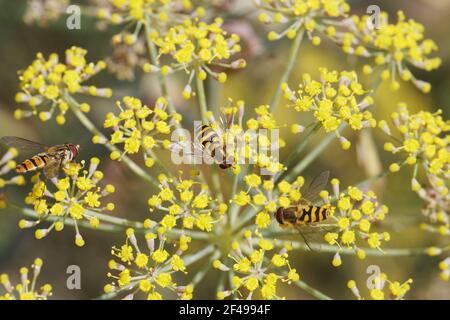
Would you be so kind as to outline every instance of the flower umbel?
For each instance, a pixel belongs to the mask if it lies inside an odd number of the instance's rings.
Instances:
[[[290,267],[287,250],[283,249],[276,251],[271,241],[260,237],[257,240],[257,246],[253,247],[252,231],[245,231],[245,237],[248,241],[242,244],[236,241],[232,245],[232,251],[228,254],[229,260],[235,261],[232,266],[219,260],[215,260],[212,266],[226,273],[232,269],[235,273],[231,280],[232,289],[218,292],[218,298],[223,299],[230,296],[240,298],[246,293],[247,299],[251,299],[257,294],[257,298],[261,297],[264,299],[280,299],[281,297],[277,295],[277,289],[280,283],[291,283],[299,280],[299,275],[295,269]]]
[[[93,228],[99,227],[101,217],[96,214],[106,211],[111,211],[115,208],[113,203],[102,204],[103,198],[115,191],[115,186],[108,184],[102,188],[98,186],[99,182],[103,179],[103,173],[96,169],[101,161],[97,158],[92,158],[88,169],[83,169],[82,164],[70,162],[64,169],[65,178],[53,179],[50,184],[38,179],[38,175],[34,177],[34,184],[32,190],[25,199],[26,204],[33,205],[35,211],[39,216],[38,220],[32,221],[22,219],[19,222],[19,228],[29,228],[37,225],[47,218],[52,218],[52,223],[48,228],[35,230],[35,236],[38,240],[44,237],[53,229],[60,231],[63,229],[66,219],[72,219],[76,231],[75,244],[81,247],[85,243],[78,229],[78,223],[86,219]],[[57,189],[52,192],[51,187]]]
[[[156,101],[154,108],[151,108],[144,104],[137,98],[126,96],[121,101],[117,102],[117,106],[121,112],[117,115],[111,112],[107,114],[104,124],[104,128],[111,128],[115,131],[111,134],[110,144],[123,144],[123,153],[121,154],[117,151],[113,151],[110,156],[114,160],[119,160],[125,154],[134,154],[139,152],[142,148],[147,167],[153,166],[154,160],[153,151],[158,148],[168,148],[170,142],[168,138],[175,125],[181,121],[182,117],[179,113],[170,114],[166,110],[168,102],[164,97],[159,97]],[[98,136],[93,136],[93,143],[106,143],[109,141],[104,141]]]
[[[338,250],[333,258],[332,264],[336,267],[340,266],[342,263],[339,252],[342,247],[353,248],[358,258],[363,260],[366,256],[366,252],[358,246],[358,239],[366,242],[369,247],[381,250],[382,241],[386,242],[390,240],[390,234],[387,232],[379,233],[372,229],[375,222],[383,221],[388,211],[388,207],[379,203],[375,194],[373,191],[364,192],[357,187],[349,186],[345,192],[340,191],[338,179],[332,179],[331,183],[333,187],[334,199],[329,196],[328,192],[324,191],[320,194],[325,203],[329,203],[336,200],[336,211],[332,218],[335,220],[336,231],[326,233],[324,239],[328,244],[336,246]]]
[[[178,273],[186,273],[184,263],[181,255],[184,251],[180,250],[173,253],[169,253],[164,236],[158,237],[156,234],[149,232],[145,234],[146,246],[146,250],[141,251],[133,229],[129,228],[126,232],[126,242],[119,248],[113,247],[111,252],[115,259],[109,261],[108,266],[111,271],[107,276],[113,280],[110,284],[105,285],[104,290],[107,293],[120,292],[128,292],[124,299],[133,299],[138,293],[142,293],[150,300],[161,300],[165,295],[170,293],[179,299],[188,300],[192,298],[193,289],[192,285],[183,286],[177,285],[174,281],[174,276]]]
[[[144,65],[144,71],[149,72],[160,71],[163,75],[177,71],[184,70],[190,75],[188,84],[186,85],[185,92],[189,90],[192,80],[196,74],[201,80],[205,80],[209,74],[220,82],[225,82],[228,76],[223,72],[217,73],[210,67],[222,67],[236,69],[245,67],[246,63],[242,59],[230,61],[236,53],[240,53],[241,49],[239,42],[241,40],[237,34],[229,34],[221,28],[223,22],[219,17],[212,24],[196,20],[186,20],[182,23],[169,29],[168,34],[161,34],[154,30],[150,38],[159,48],[159,52],[162,57],[169,56],[174,60],[165,64],[161,67],[149,64]],[[190,98],[186,94],[185,98]]]
[[[346,0],[340,0],[332,1],[322,0],[318,1],[312,0],[297,0],[293,1],[275,0],[259,0],[255,3],[262,11],[258,17],[260,22],[267,24],[282,24],[284,29],[280,32],[271,31],[268,35],[268,40],[277,40],[285,36],[290,39],[294,38],[300,30],[306,30],[309,37],[314,45],[320,45],[321,38],[314,34],[321,32],[328,36],[334,35],[335,31],[333,25],[346,17],[350,7]]]
[[[290,103],[287,107],[292,107],[299,112],[312,112],[315,118],[325,130],[327,132],[335,132],[340,141],[343,149],[349,149],[351,144],[345,137],[341,136],[338,130],[343,123],[347,124],[353,130],[358,131],[364,128],[372,128],[376,126],[376,121],[371,113],[367,108],[373,103],[373,99],[369,96],[363,96],[367,93],[358,81],[356,72],[352,71],[329,71],[325,68],[320,68],[320,81],[315,80],[308,74],[303,74],[303,83],[300,84],[297,91],[290,89],[287,83],[282,85],[284,96]],[[300,132],[304,130],[296,130]]]
[[[20,86],[21,91],[16,94],[16,102],[20,103],[27,102],[31,110],[27,110],[17,109],[14,116],[19,119],[33,115],[39,116],[40,120],[45,121],[49,120],[55,112],[59,113],[56,119],[57,123],[61,125],[65,123],[65,114],[69,108],[68,104],[63,95],[68,94],[81,93],[96,96],[110,97],[112,93],[111,89],[102,89],[92,85],[88,86],[82,84],[107,66],[102,60],[96,63],[88,63],[85,58],[87,50],[74,46],[66,50],[65,54],[66,56],[65,62],[61,62],[58,54],[54,53],[50,55],[48,59],[45,59],[42,53],[38,53],[36,58],[29,67],[19,72]],[[82,104],[80,109],[84,112],[88,112],[90,108],[88,104]]]
[[[395,281],[390,281],[385,273],[381,273],[374,278],[369,291],[370,295],[369,299],[376,300],[384,300],[388,299],[397,300],[401,300],[411,288],[410,286],[413,281],[412,279],[408,279],[408,280],[402,283]],[[361,295],[359,290],[354,279],[347,282],[347,286],[352,292],[358,300],[366,299],[361,296]]]
[[[8,274],[0,274],[0,283],[4,288],[5,293],[1,295],[1,289],[0,292],[0,300],[47,300],[48,297],[52,295],[52,287],[49,283],[44,285],[39,288],[36,283],[42,267],[43,262],[40,258],[36,258],[33,265],[31,266],[32,272],[32,277],[33,278],[29,279],[29,269],[23,266],[20,270],[20,274],[21,282],[15,286],[11,284]]]

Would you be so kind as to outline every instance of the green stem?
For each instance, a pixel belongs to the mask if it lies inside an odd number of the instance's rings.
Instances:
[[[154,43],[150,39],[151,27],[148,18],[145,24],[145,30],[146,42],[150,57],[153,64],[158,67],[160,66],[157,49]],[[168,110],[173,114],[177,112],[171,100],[168,92],[168,88],[166,76],[158,72],[158,78],[160,86],[161,94],[167,99],[168,103]],[[178,129],[181,128],[181,124],[176,122],[176,126]]]
[[[100,131],[80,109],[78,102],[70,95],[68,93],[64,93],[63,98],[68,104],[70,108],[75,115],[78,119],[86,128],[89,131],[94,135],[96,135],[103,139],[108,140]],[[152,176],[148,174],[137,164],[125,155],[121,157],[121,161],[125,163],[131,171],[143,179],[151,183],[158,188],[159,183]],[[117,147],[109,143],[104,144],[110,151],[115,151],[122,153]]]
[[[298,157],[306,146],[307,146],[311,139],[314,135],[321,127],[321,123],[319,122],[309,130],[307,134],[303,140],[293,152],[289,155],[287,160],[286,161],[286,167],[290,167],[292,161]],[[284,173],[279,176],[276,180],[276,183],[280,181],[285,176],[287,171],[284,172]]]
[[[312,287],[306,283],[300,280],[293,283],[314,297],[320,300],[333,300],[330,297],[318,290]]]
[[[195,73],[197,91],[199,102],[202,120],[206,124],[207,120],[206,114],[208,110],[207,105],[206,98],[203,81],[199,77],[199,70],[196,70],[196,75]]]
[[[132,227],[138,232],[147,232],[152,230],[144,228],[143,223],[122,218],[114,217],[99,213],[90,210],[86,210],[87,214],[98,217],[101,222],[108,222],[105,224],[101,224],[96,228],[92,227],[87,221],[83,220],[76,222],[78,225],[85,228],[109,232],[122,232],[127,228]],[[172,229],[166,233],[167,235],[176,239],[183,234],[189,235],[192,239],[201,240],[209,239],[209,234],[204,232],[176,229]],[[33,209],[25,208],[10,204],[9,205],[19,211],[24,215],[31,218],[40,219],[43,217],[37,214]],[[54,222],[60,220],[60,217],[50,215],[45,217],[47,221]],[[75,226],[75,222],[72,218],[68,217],[64,221],[64,225]]]
[[[427,250],[429,248],[399,248],[385,249],[381,250],[372,248],[359,248],[364,250],[367,256],[401,256],[424,255],[428,255]],[[340,254],[349,255],[356,255],[354,248],[339,248],[335,246],[326,244],[318,243],[309,243],[310,247],[320,248],[318,251],[321,253],[336,253],[338,250]],[[311,251],[308,247],[304,242],[287,240],[285,241],[278,239],[274,241],[275,246],[279,247],[283,247],[287,242],[291,245],[294,250]],[[273,235],[281,236],[282,235],[274,233]]]
[[[198,271],[196,273],[191,282],[191,283],[194,287],[198,285],[205,277],[209,270],[211,269],[213,261],[219,258],[220,257],[220,253],[219,251],[215,251],[215,252],[204,266]]]
[[[299,174],[315,160],[325,149],[332,141],[336,139],[336,133],[332,132],[327,135],[321,142],[302,159],[286,176],[286,180],[289,181],[293,180]],[[343,124],[339,127],[338,132],[342,132],[346,125],[347,124]]]
[[[300,46],[304,33],[304,28],[297,33],[290,50],[287,62],[286,67],[277,85],[276,90],[272,98],[270,105],[270,112],[274,112],[278,104],[281,97],[281,85],[288,80],[288,79],[295,64],[296,58],[297,58]]]

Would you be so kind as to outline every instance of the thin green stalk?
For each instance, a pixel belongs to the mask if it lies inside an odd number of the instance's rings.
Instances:
[[[293,283],[314,297],[320,300],[333,300],[330,297],[318,290],[312,287],[303,281],[300,280]]]
[[[96,135],[103,139],[107,139],[101,132],[80,109],[78,102],[70,95],[68,93],[64,93],[63,96],[64,100],[68,103],[69,107],[78,119],[85,127],[89,131],[94,135]],[[125,155],[121,157],[121,161],[127,165],[134,173],[143,179],[151,183],[156,187],[159,185],[155,178],[148,174],[137,164]],[[116,151],[122,153],[119,149],[110,143],[106,143],[105,146],[111,151]]]
[[[97,216],[101,222],[108,222],[106,223],[102,223],[96,228],[89,224],[89,222],[82,220],[77,222],[78,225],[84,228],[110,232],[122,232],[127,228],[132,227],[138,232],[147,232],[151,230],[144,228],[143,223],[122,218],[114,217],[99,213],[90,210],[86,210],[86,213],[92,216]],[[209,239],[209,234],[204,232],[176,229],[172,229],[167,232],[168,237],[178,238],[182,234],[189,235],[192,239],[201,240]],[[43,218],[39,215],[35,211],[29,208],[23,208],[16,205],[9,204],[10,206],[19,211],[25,216],[37,219]],[[60,217],[50,215],[45,217],[47,221],[54,222],[60,220]],[[64,221],[64,225],[75,226],[75,222],[72,218],[68,217]]]
[[[195,76],[196,80],[196,84],[198,97],[200,108],[202,120],[206,124],[207,120],[206,114],[208,110],[207,105],[205,91],[204,87],[203,80],[200,79],[199,74],[199,70],[197,70]]]
[[[272,98],[270,105],[270,110],[271,112],[275,111],[276,107],[278,104],[281,97],[281,85],[288,80],[288,79],[295,64],[303,37],[304,33],[304,28],[297,33],[297,34],[292,44],[289,54],[287,62],[286,67],[277,85],[276,90]]]
[[[158,67],[160,66],[157,49],[154,43],[150,39],[151,27],[148,18],[145,24],[145,35],[147,47],[150,55],[151,60],[154,65]],[[161,94],[167,99],[168,103],[168,108],[171,114],[177,112],[171,100],[168,92],[168,88],[166,76],[158,72],[158,78],[160,86]],[[181,128],[181,123],[176,123],[176,128]]]
[[[104,224],[101,223],[96,229],[97,230],[108,232],[123,232],[124,228],[118,225]],[[17,207],[17,209],[21,211],[22,214],[28,217],[37,219],[42,218],[34,210],[26,208],[21,208]],[[89,229],[95,229],[88,223],[90,222],[82,220],[76,222],[80,226]],[[70,226],[75,226],[75,222],[72,218],[66,218],[63,224]],[[55,216],[49,216],[45,218],[50,222],[54,222],[62,218]]]
[[[395,248],[389,249],[389,248],[381,250],[372,248],[359,248],[365,251],[367,256],[400,256],[423,255],[428,255],[427,250],[429,248]],[[338,250],[340,254],[349,255],[356,255],[354,248],[339,248],[335,246],[326,244],[318,243],[309,243],[310,246],[314,248],[321,248],[317,250],[321,253],[336,253]],[[310,251],[310,249],[304,242],[287,240],[294,250]],[[283,247],[286,243],[286,241],[276,239],[273,244],[278,247]],[[274,235],[281,236],[280,234],[272,234]],[[269,235],[265,234],[265,236],[271,236]]]
[[[314,135],[321,127],[321,123],[318,123],[314,126],[312,126],[306,135],[303,140],[298,146],[288,157],[286,161],[286,166],[289,167],[292,161],[293,160],[297,158],[308,144]],[[285,171],[276,179],[276,183],[280,181],[285,176],[287,171]]]
[[[286,180],[289,181],[293,180],[299,174],[315,160],[325,149],[332,141],[336,139],[336,134],[333,132],[327,135],[322,141],[303,158],[295,167],[290,170],[289,174],[286,175]],[[337,131],[341,132],[346,126],[346,124],[342,124]]]
[[[191,283],[194,287],[198,285],[205,277],[207,273],[208,273],[212,266],[213,261],[219,258],[220,256],[220,251],[218,251],[216,250],[205,265],[198,271],[196,273],[191,282]]]

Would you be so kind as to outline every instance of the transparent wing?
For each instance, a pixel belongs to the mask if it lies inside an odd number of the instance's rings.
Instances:
[[[49,150],[48,149],[48,147],[40,143],[21,138],[13,136],[5,136],[0,139],[1,141],[10,147],[13,147],[17,149],[21,154],[24,153],[33,153],[35,154]]]
[[[183,156],[185,157],[189,157],[188,162],[188,163],[193,164],[197,164],[202,163],[203,149],[199,143],[197,141],[194,143],[190,141],[186,141],[184,142],[174,142],[169,145],[169,149],[171,152],[178,153],[185,150],[190,150],[190,152],[183,152]]]
[[[301,236],[307,247],[312,251],[316,252],[321,250],[322,246],[321,242],[322,240],[322,231],[317,228],[311,227],[307,227],[303,228],[299,226],[295,228]]]
[[[235,113],[234,113],[227,115],[223,112],[221,112],[220,117],[220,124],[221,130],[225,133],[230,128],[234,121],[234,119]]]
[[[51,159],[45,167],[44,170],[43,170],[46,177],[46,178],[51,179],[57,176],[61,167],[62,161],[59,159]]]
[[[318,196],[320,192],[324,189],[327,184],[329,179],[330,173],[329,171],[324,171],[312,180],[310,184],[308,186],[303,194],[302,198],[306,199],[313,203],[314,203]]]

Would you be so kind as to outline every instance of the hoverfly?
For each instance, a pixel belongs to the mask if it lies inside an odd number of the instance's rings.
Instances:
[[[305,241],[306,245],[312,250],[300,228],[304,226],[317,226],[317,223],[323,222],[325,220],[334,213],[335,207],[329,204],[320,205],[314,205],[314,202],[320,192],[327,184],[329,177],[329,171],[325,171],[312,180],[299,202],[287,208],[278,208],[275,214],[275,217],[280,226],[285,227],[293,227],[297,229]]]
[[[191,141],[177,142],[172,143],[170,147],[171,151],[177,152],[187,146],[189,150],[194,150],[194,152],[189,152],[187,155],[191,157],[191,163],[203,163],[202,160],[206,160],[206,163],[214,163],[218,165],[220,169],[227,169],[235,165],[235,159],[233,155],[231,155],[229,150],[227,150],[227,131],[233,123],[234,119],[234,114],[226,115],[222,112],[221,114],[219,127],[217,129],[213,127],[213,124],[202,124],[196,127],[194,142]],[[201,157],[208,157],[206,159]]]
[[[70,143],[52,146],[53,147],[48,147],[42,144],[21,138],[12,136],[7,136],[0,139],[8,146],[16,148],[19,152],[34,153],[32,157],[25,160],[16,166],[16,172],[23,174],[25,173],[42,169],[46,178],[51,179],[57,176],[61,168],[67,163],[73,160],[77,157],[79,150],[79,145],[71,144]]]
[[[223,137],[219,133],[219,132],[209,125],[202,125],[198,130],[196,138],[202,147],[202,151],[204,152],[213,159],[215,159],[220,168],[224,170],[229,168],[233,166],[234,160],[234,156],[227,154],[227,144],[223,141]]]

